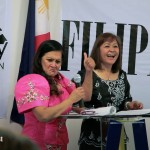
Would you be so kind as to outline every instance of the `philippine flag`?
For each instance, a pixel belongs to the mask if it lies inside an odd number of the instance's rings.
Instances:
[[[35,0],[35,4],[36,2],[35,7],[35,49],[37,50],[38,47],[41,42],[45,40],[50,39],[49,24],[49,17],[48,13],[49,15],[48,6],[48,0]]]
[[[49,24],[49,20],[48,13],[49,15],[48,4],[48,0],[29,0],[29,4],[28,8],[26,26],[24,40],[23,44],[22,53],[19,71],[18,78],[18,80],[25,75],[30,73],[32,72],[31,67],[32,69],[32,65],[33,57],[39,45],[42,41],[50,39]],[[17,108],[16,104],[16,100],[14,100],[13,106],[10,118],[10,120],[20,124],[24,124],[24,116],[23,114],[19,114]]]

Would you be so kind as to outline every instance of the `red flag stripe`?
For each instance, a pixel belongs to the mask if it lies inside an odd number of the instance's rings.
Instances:
[[[40,35],[35,36],[35,51],[36,51],[40,44],[45,40],[51,39],[50,38],[50,32],[48,32],[48,33]]]

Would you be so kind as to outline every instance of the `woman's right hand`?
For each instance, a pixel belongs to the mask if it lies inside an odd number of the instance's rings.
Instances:
[[[93,71],[93,70],[95,67],[95,62],[90,56],[89,58],[85,52],[84,55],[84,66],[87,72],[88,71]]]
[[[79,87],[74,90],[72,92],[69,97],[69,98],[73,103],[77,102],[85,97],[85,92],[83,87]]]

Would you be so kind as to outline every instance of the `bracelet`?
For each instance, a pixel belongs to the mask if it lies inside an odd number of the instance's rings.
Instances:
[[[128,110],[129,108],[128,104],[131,102],[126,102],[125,105],[125,109]]]

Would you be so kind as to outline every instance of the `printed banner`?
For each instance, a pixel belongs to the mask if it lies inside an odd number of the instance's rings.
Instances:
[[[0,118],[2,118],[6,117],[7,113],[7,108],[8,102],[10,95],[10,84],[11,78],[10,73],[11,69],[10,62],[12,56],[10,54],[11,49],[10,48],[10,37],[11,33],[10,28],[10,22],[9,22],[11,19],[10,12],[11,8],[11,4],[10,0],[1,0],[0,9],[0,44]]]
[[[121,38],[123,50],[122,55],[122,68],[126,71],[128,75],[128,79],[131,86],[131,94],[134,100],[138,100],[144,103],[144,108],[150,108],[149,98],[150,94],[149,90],[150,88],[150,43],[150,23],[147,18],[150,11],[149,7],[150,1],[146,0],[143,2],[139,0],[126,0],[125,2],[121,2],[118,0],[111,1],[107,0],[103,1],[99,0],[63,0],[62,5],[61,31],[62,43],[65,49],[62,67],[61,68],[62,73],[70,79],[77,74],[78,70],[83,69],[83,52],[90,54],[93,45],[97,35],[104,32],[111,32],[117,35]],[[133,130],[131,127],[131,123],[127,123],[126,127],[126,131],[128,134],[130,140],[126,143],[124,149],[135,149]],[[147,132],[148,140],[150,137],[149,131]],[[147,124],[147,129],[149,129],[149,124]]]
[[[131,92],[133,99],[142,101],[146,108],[150,108],[149,97],[150,97],[150,93],[148,89],[150,89],[150,51],[150,23],[147,19],[150,12],[149,6],[150,2],[147,0],[143,2],[139,0],[128,0],[124,2],[120,3],[120,0],[115,0],[112,2],[108,0],[104,1],[96,0],[71,0],[63,0],[62,7],[61,32],[62,30],[62,43],[65,48],[65,56],[63,59],[62,72],[71,79],[77,72],[77,71],[83,68],[83,52],[90,54],[94,42],[97,35],[104,32],[111,32],[120,36],[123,45],[122,60],[122,66],[124,70],[128,73],[128,78],[131,85]]]

